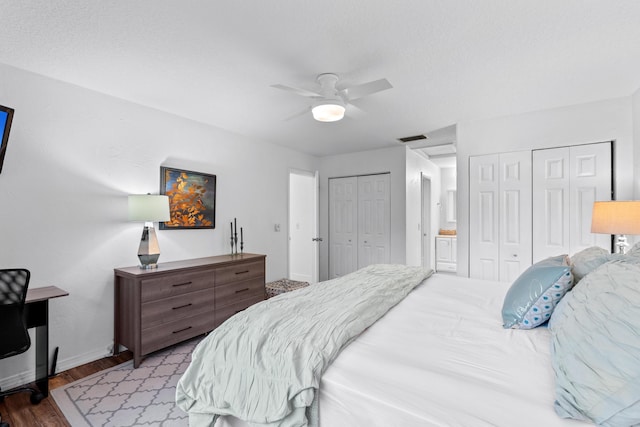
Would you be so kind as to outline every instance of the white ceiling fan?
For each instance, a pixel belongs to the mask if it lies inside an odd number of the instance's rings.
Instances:
[[[295,93],[295,94],[313,99],[314,101],[311,106],[303,111],[288,118],[288,120],[306,113],[311,110],[315,120],[326,122],[331,122],[341,120],[344,116],[346,106],[350,104],[350,101],[364,97],[394,87],[385,79],[381,79],[341,89],[337,89],[337,84],[339,79],[337,75],[332,73],[324,73],[317,76],[317,81],[320,86],[319,91],[315,92],[279,84],[272,85],[272,87]]]

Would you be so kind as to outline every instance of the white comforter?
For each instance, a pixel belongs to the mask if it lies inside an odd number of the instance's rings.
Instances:
[[[320,427],[389,426],[529,427],[581,426],[586,424],[577,421],[560,419],[553,410],[554,398],[553,375],[550,360],[550,337],[547,329],[521,330],[503,330],[500,311],[509,283],[497,283],[437,274],[427,280],[346,348],[326,371],[320,385]],[[224,419],[217,426],[243,426],[238,420]]]

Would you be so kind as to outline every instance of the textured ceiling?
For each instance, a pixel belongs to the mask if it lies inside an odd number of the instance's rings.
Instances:
[[[3,0],[0,10],[0,62],[242,134],[320,156],[398,145],[396,138],[435,131],[461,121],[519,113],[629,95],[640,87],[640,0],[401,0],[393,2],[380,0],[235,0],[230,2],[157,0],[81,0],[47,1]],[[283,120],[311,105],[308,99],[269,87],[276,83],[314,90],[317,73],[338,73],[344,86],[387,77],[394,88],[354,102],[364,113],[348,110],[345,120],[334,123],[315,123],[310,113],[287,121]]]

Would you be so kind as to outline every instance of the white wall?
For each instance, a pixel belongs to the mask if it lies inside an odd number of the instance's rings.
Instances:
[[[431,246],[430,255],[432,269],[435,265],[435,236],[438,232],[440,220],[440,210],[437,203],[441,197],[441,171],[439,167],[424,157],[411,150],[407,150],[406,159],[406,265],[422,266],[422,233],[421,229],[422,215],[422,199],[421,174],[431,179],[431,228],[429,232]]]
[[[328,237],[328,179],[331,178],[373,174],[390,172],[391,222],[391,263],[405,263],[405,157],[406,147],[398,145],[398,147],[325,157],[320,160],[320,191],[319,195],[320,203],[320,237],[324,238],[320,246],[320,280],[328,280],[328,247],[330,243]]]
[[[126,222],[127,194],[157,193],[159,189],[159,167],[164,165],[217,174],[217,227],[213,230],[184,230],[158,231],[162,262],[229,253],[229,221],[235,217],[245,233],[245,251],[267,254],[267,280],[285,277],[287,272],[287,207],[289,168],[316,170],[318,159],[267,143],[249,140],[225,131],[0,64],[0,104],[16,108],[4,165],[0,178],[0,268],[25,267],[32,271],[31,287],[56,285],[68,291],[70,296],[50,302],[50,348],[60,347],[59,371],[105,356],[111,347],[113,336],[113,268],[137,264],[137,250],[143,224]],[[0,388],[33,380],[33,347],[26,355],[0,361]],[[283,232],[274,232],[274,223],[283,224]]]
[[[634,150],[633,154],[634,162],[634,194],[633,198],[636,200],[640,200],[640,88],[632,96],[632,109],[633,131]],[[640,241],[640,237],[636,236],[634,241]]]
[[[468,276],[469,218],[469,156],[474,155],[556,147],[615,140],[615,171],[616,177],[615,190],[618,199],[630,199],[633,195],[633,177],[634,171],[632,103],[631,96],[585,104],[479,121],[462,122],[457,125],[457,172],[458,206],[457,238],[458,244],[458,275]]]

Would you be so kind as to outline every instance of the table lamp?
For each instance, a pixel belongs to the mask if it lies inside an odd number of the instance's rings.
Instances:
[[[157,261],[160,255],[159,245],[154,227],[153,222],[162,222],[170,220],[169,200],[167,195],[128,195],[128,204],[129,220],[134,221],[144,221],[145,223],[138,252],[138,256],[141,264],[139,268],[146,269],[150,269],[157,268]]]
[[[624,254],[626,249],[629,245],[626,238],[626,234],[636,235],[640,234],[640,201],[602,201],[594,203],[592,214],[592,220],[591,233],[618,235],[616,243],[618,253]]]

